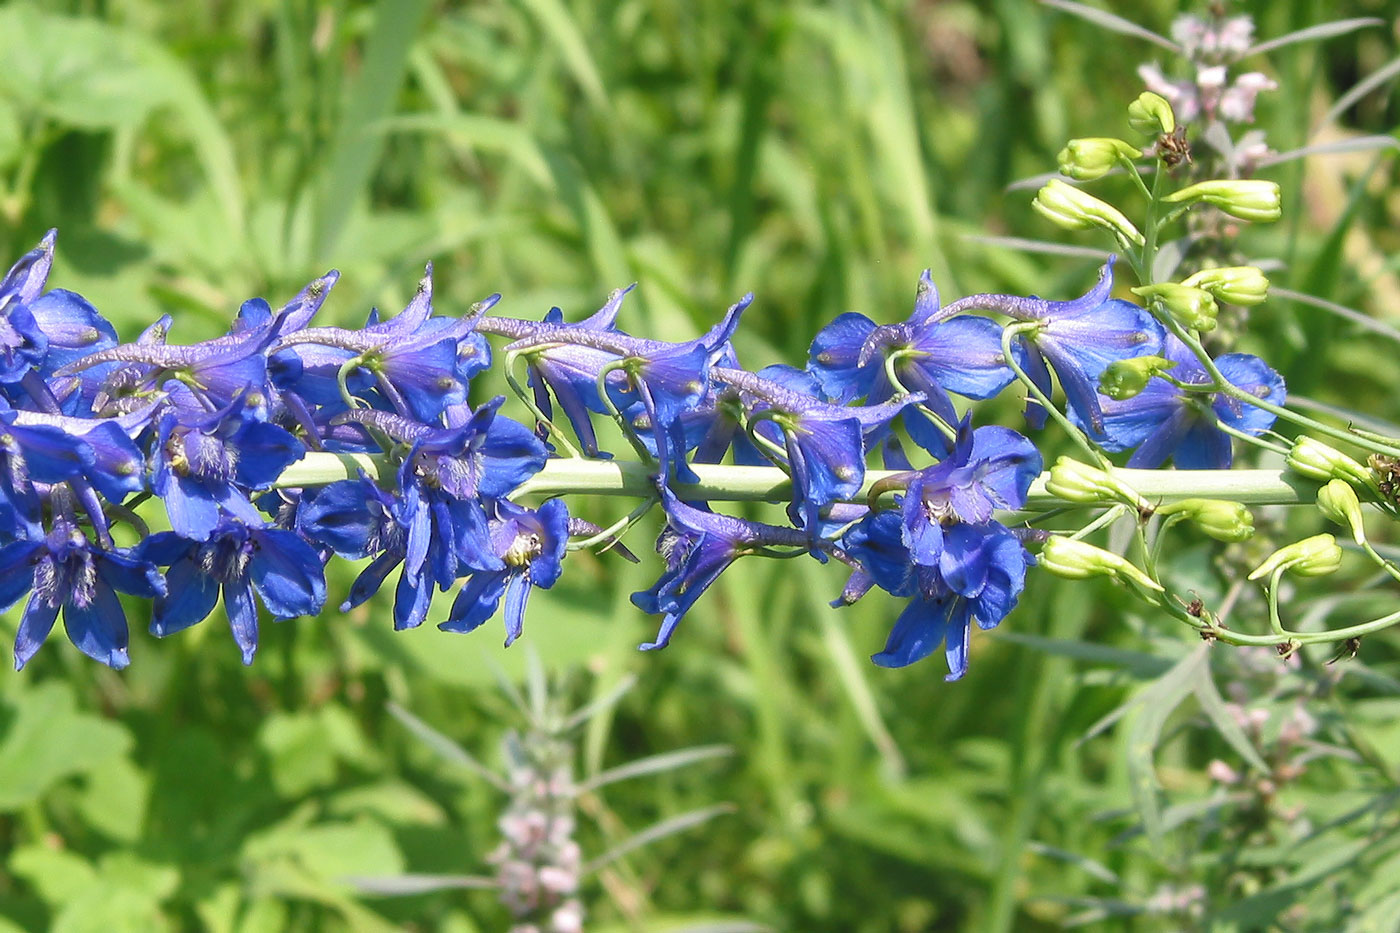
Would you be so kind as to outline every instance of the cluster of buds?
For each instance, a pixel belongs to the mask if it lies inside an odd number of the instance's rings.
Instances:
[[[533,731],[522,736],[512,733],[505,744],[509,760],[507,776],[512,796],[498,823],[503,840],[487,860],[494,866],[501,900],[516,920],[510,933],[581,933],[585,911],[577,894],[580,880],[581,850],[575,839],[574,786],[572,775],[573,746],[564,738]]]

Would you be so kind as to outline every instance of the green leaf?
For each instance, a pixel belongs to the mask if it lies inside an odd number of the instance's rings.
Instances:
[[[6,865],[13,874],[23,879],[36,889],[41,899],[51,907],[58,907],[79,896],[94,883],[97,873],[91,864],[81,856],[69,850],[51,848],[45,845],[29,845],[14,850]]]
[[[146,817],[151,788],[151,778],[127,758],[117,758],[102,767],[89,772],[83,793],[79,799],[79,810],[89,825],[116,840],[127,843],[134,843],[141,837]]]
[[[1210,719],[1218,734],[1253,768],[1261,774],[1268,774],[1271,769],[1251,743],[1236,719],[1227,709],[1224,701],[1215,685],[1209,665],[1205,665],[1196,682],[1194,693],[1202,709]]]
[[[13,701],[18,707],[0,745],[0,810],[14,810],[36,800],[52,786],[65,778],[95,770],[124,755],[131,748],[131,737],[124,727],[76,710],[71,687],[51,680],[19,694]]]
[[[1140,690],[1131,702],[1134,708],[1126,727],[1126,762],[1130,788],[1145,829],[1154,847],[1160,847],[1163,829],[1154,761],[1156,747],[1167,720],[1184,699],[1193,693],[1206,668],[1208,645],[1201,644],[1160,677]]]
[[[376,876],[401,874],[404,869],[403,859],[391,833],[381,825],[365,818],[349,822],[331,822],[305,825],[303,819],[295,817],[277,827],[251,836],[242,849],[241,856],[247,862],[264,866],[280,863],[289,863],[303,870],[311,877],[333,882],[352,876]]]

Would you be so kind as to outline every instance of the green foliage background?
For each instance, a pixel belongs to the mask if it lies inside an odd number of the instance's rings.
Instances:
[[[505,653],[495,628],[466,638],[426,629],[393,635],[384,598],[349,613],[266,626],[256,666],[244,670],[219,617],[165,642],[134,633],[129,671],[106,671],[55,638],[24,674],[0,676],[0,929],[503,929],[508,920],[491,893],[458,891],[394,899],[357,896],[344,877],[485,870],[502,798],[485,782],[437,757],[385,711],[393,699],[492,765],[504,732],[521,724],[492,670],[517,678],[535,650],[561,696],[578,705],[635,674],[638,687],[579,734],[579,773],[697,744],[728,743],[733,757],[587,796],[580,841],[595,856],[659,819],[726,801],[733,812],[623,858],[585,882],[590,930],[1050,930],[1071,922],[1126,929],[1400,930],[1400,848],[1394,811],[1400,754],[1400,663],[1393,638],[1377,637],[1346,665],[1312,653],[1291,665],[1201,643],[1132,607],[1110,587],[1036,580],[1003,630],[977,638],[967,680],[945,685],[937,659],[899,672],[869,666],[898,607],[878,595],[838,614],[824,606],[844,582],[840,568],[751,561],[734,567],[663,654],[636,653],[655,625],[626,601],[658,569],[575,554],[558,589],[534,597],[523,643]],[[624,328],[673,340],[698,334],[746,289],[759,295],[736,342],[748,366],[801,361],[817,327],[846,309],[902,321],[921,268],[930,268],[946,299],[983,289],[1071,297],[1093,279],[1094,260],[1026,254],[971,238],[983,233],[1060,239],[1007,184],[1050,169],[1066,137],[1126,133],[1123,109],[1141,87],[1133,68],[1161,51],[1025,0],[726,4],[631,0],[164,3],[151,0],[0,5],[0,256],[17,256],[53,225],[61,229],[54,284],[82,291],[129,337],[163,311],[183,343],[219,333],[244,297],[263,295],[276,305],[331,266],[343,272],[323,321],[356,326],[372,306],[400,309],[431,258],[442,312],[503,291],[502,313],[537,318],[553,304],[575,319],[633,280]],[[1368,154],[1315,159],[1274,170],[1285,191],[1286,220],[1245,247],[1283,261],[1273,280],[1396,321],[1393,167]],[[1277,300],[1259,311],[1238,346],[1266,355],[1300,394],[1392,419],[1400,372],[1394,347],[1314,310]],[[1391,26],[1288,49],[1263,65],[1283,86],[1258,111],[1275,149],[1302,145],[1336,97],[1396,54]],[[1257,551],[1181,540],[1176,571],[1216,603]],[[1343,15],[1396,16],[1392,3],[1261,3],[1240,3],[1267,37]],[[1291,604],[1319,620],[1393,605],[1383,590],[1344,598],[1323,587]],[[1395,118],[1388,84],[1324,132],[1391,133]],[[1301,772],[1280,773],[1279,728],[1299,706],[1317,721]],[[1258,732],[1235,728],[1220,694],[1272,712]],[[1158,0],[1118,10],[1165,32],[1178,7]],[[1280,541],[1319,529],[1318,518],[1261,514]],[[1247,775],[1232,786],[1206,776],[1216,757]],[[595,519],[621,514],[618,502],[578,502]],[[1259,623],[1259,604],[1242,595],[1235,619]],[[333,604],[353,577],[344,567],[331,577]],[[1010,400],[985,416],[1017,424]]]

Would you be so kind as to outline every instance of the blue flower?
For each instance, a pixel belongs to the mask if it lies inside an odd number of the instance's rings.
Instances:
[[[884,650],[871,657],[875,664],[887,667],[905,666],[928,656],[943,643],[951,682],[966,674],[969,630],[973,620],[983,629],[995,627],[1011,612],[1023,590],[1026,570],[1034,562],[1014,533],[993,520],[980,524],[952,523],[940,534],[939,560],[933,564],[919,563],[906,541],[907,531],[903,517],[890,509],[871,514],[850,530],[843,540],[845,552],[863,565],[863,577],[855,575],[837,605],[849,604],[864,593],[871,581],[895,596],[911,598],[892,628]]]
[[[971,430],[970,417],[962,422],[953,452],[941,462],[913,474],[901,501],[904,541],[914,562],[926,566],[939,566],[944,554],[944,527],[959,523],[981,525],[992,521],[995,509],[1013,510],[1023,506],[1031,483],[1041,473],[1042,459],[1037,449],[1023,436],[1007,428],[992,425]]]
[[[666,569],[650,589],[632,594],[631,601],[645,612],[664,615],[657,639],[639,646],[643,651],[666,647],[679,623],[703,592],[739,557],[758,553],[772,545],[809,548],[808,535],[793,529],[753,522],[700,509],[679,500],[663,485],[659,490],[668,523],[657,540],[656,549],[665,559]]]
[[[1152,379],[1139,395],[1122,401],[1103,399],[1104,433],[1100,446],[1114,452],[1137,448],[1127,463],[1129,467],[1156,468],[1170,458],[1179,469],[1227,469],[1232,463],[1232,439],[1220,427],[1221,423],[1243,433],[1257,436],[1272,427],[1276,415],[1217,392],[1187,392],[1160,377]],[[1263,401],[1282,406],[1286,392],[1283,378],[1256,356],[1237,353],[1224,355],[1213,361],[1229,382]],[[1162,354],[1177,365],[1166,372],[1173,380],[1189,385],[1210,385],[1212,381],[1193,352],[1172,335],[1167,336]]]
[[[164,502],[173,530],[196,541],[208,538],[217,527],[222,510],[247,523],[258,523],[262,518],[249,500],[248,491],[269,488],[287,466],[305,455],[305,446],[285,429],[249,417],[241,397],[219,411],[202,416],[192,416],[172,410],[161,416],[153,457],[151,488]]]
[[[742,389],[748,410],[780,429],[794,491],[789,510],[789,518],[813,535],[820,534],[822,514],[831,504],[854,495],[864,482],[867,438],[882,431],[904,407],[923,398],[919,395],[909,395],[868,406],[842,406],[830,404],[802,391],[801,383],[780,369],[779,380],[734,369],[720,367],[715,370],[716,381]],[[771,428],[760,424],[759,432],[771,437]]]
[[[896,395],[886,372],[886,359],[894,355],[893,369],[904,391],[923,393],[927,407],[950,425],[958,419],[948,391],[973,399],[987,399],[997,394],[1015,379],[1001,352],[1001,328],[993,321],[979,317],[950,318],[940,310],[937,292],[926,269],[921,278],[912,315],[904,324],[878,325],[860,313],[849,312],[839,316],[817,334],[810,347],[808,369],[817,377],[829,398],[842,403],[865,397],[870,405],[880,403]],[[939,429],[912,408],[905,415],[906,426],[916,442],[935,453],[945,449],[945,441]]]
[[[56,231],[50,230],[39,245],[19,259],[0,281],[0,383],[9,384],[18,382],[44,359],[49,340],[38,324],[30,308],[43,292],[52,263]]]
[[[61,611],[69,640],[88,656],[119,670],[129,664],[126,616],[116,592],[147,598],[161,595],[167,590],[157,567],[123,549],[103,549],[92,544],[67,511],[62,509],[46,536],[38,540],[17,540],[0,547],[0,611],[6,610],[27,592],[31,593],[22,614],[15,644],[15,669],[22,669],[44,643]]]
[[[498,569],[477,571],[470,576],[454,601],[447,620],[438,625],[444,631],[464,633],[474,630],[493,616],[504,598],[505,645],[509,647],[522,633],[525,608],[533,587],[548,589],[559,579],[568,544],[569,518],[565,503],[560,499],[549,499],[537,511],[503,500],[491,504],[490,537],[494,554],[502,566]]]
[[[465,402],[468,381],[491,364],[490,349],[483,336],[475,331],[476,321],[500,299],[496,294],[477,304],[462,318],[432,317],[432,268],[430,264],[410,304],[399,314],[386,321],[373,320],[359,331],[330,327],[306,328],[284,333],[276,346],[279,353],[293,352],[300,360],[300,370],[284,379],[285,386],[323,404],[341,407],[339,384],[341,367],[351,366],[346,385],[362,397],[373,387],[399,414],[425,422],[435,421],[448,406]]]
[[[1103,417],[1098,382],[1103,371],[1115,361],[1160,353],[1166,331],[1148,310],[1130,302],[1111,298],[1114,256],[1102,267],[1097,284],[1081,298],[1066,302],[1050,301],[1033,297],[1024,299],[1007,297],[1009,303],[1000,308],[1019,320],[1039,323],[1037,330],[1019,333],[1017,341],[1025,350],[1023,367],[1037,387],[1049,397],[1052,390],[1047,361],[1058,376],[1069,407],[1080,423],[1087,425],[1093,437],[1103,436]],[[1047,412],[1032,398],[1027,399],[1027,418],[1034,428],[1043,427]]]
[[[319,613],[325,601],[326,589],[322,561],[316,550],[294,531],[249,524],[222,518],[208,539],[199,542],[173,532],[160,532],[144,540],[135,551],[140,558],[169,568],[166,573],[168,593],[156,597],[150,632],[163,637],[201,622],[213,609],[221,592],[230,627],[244,664],[251,664],[258,645],[258,620],[254,592],[277,620]]]

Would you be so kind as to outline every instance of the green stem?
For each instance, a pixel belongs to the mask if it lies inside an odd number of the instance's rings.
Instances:
[[[1263,400],[1230,382],[1219,369],[1199,340],[1168,315],[1163,315],[1161,319],[1165,326],[1190,349],[1215,384],[1218,391],[1230,397],[1273,414],[1277,417],[1333,439],[1381,454],[1400,458],[1400,447],[1362,437],[1351,431],[1336,428],[1276,404]]]
[[[548,430],[549,436],[563,447],[571,458],[579,458],[583,455],[568,438],[536,404],[531,393],[520,383],[514,373],[515,364],[521,355],[517,352],[511,352],[506,354],[503,370],[507,383],[517,398],[530,412],[539,424],[543,425]]]
[[[1026,389],[1048,414],[1087,455],[1092,462],[1102,468],[1112,467],[1110,463],[1050,400],[1047,396],[1034,382],[1015,360],[1011,347],[1011,341],[1020,333],[1036,329],[1041,325],[1028,323],[1011,325],[1004,328],[1001,335],[1001,345],[1004,360]]]
[[[1237,501],[1247,505],[1313,505],[1318,485],[1281,470],[1148,470],[1115,468],[1114,474],[1155,505],[1187,498],[1210,498]],[[551,496],[570,494],[620,495],[644,498],[654,494],[654,465],[635,460],[602,460],[560,458],[552,459],[512,495]],[[692,463],[691,467],[700,478],[698,483],[674,483],[673,488],[683,498],[735,501],[785,502],[791,498],[792,488],[789,478],[779,467]],[[285,470],[274,487],[283,488],[315,486],[358,477],[361,470],[373,480],[390,478],[394,470],[389,457],[378,455],[311,452]],[[1032,485],[1023,512],[1036,514],[1054,509],[1073,510],[1104,507],[1100,504],[1069,503],[1045,491],[1049,473],[1041,475]],[[903,471],[867,470],[863,485],[849,500],[862,503],[876,483],[901,475]]]

